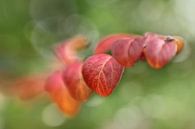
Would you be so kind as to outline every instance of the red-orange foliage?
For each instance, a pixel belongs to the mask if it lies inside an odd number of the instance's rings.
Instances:
[[[128,68],[133,66],[137,61],[142,60],[146,60],[151,67],[157,69],[163,68],[167,64],[182,50],[184,43],[183,39],[179,37],[175,36],[165,36],[153,33],[147,33],[143,36],[139,35],[119,34],[112,35],[102,39],[98,44],[93,55],[89,57],[84,61],[81,60],[77,54],[78,50],[84,48],[88,45],[86,38],[82,36],[78,36],[71,39],[67,40],[62,43],[55,46],[54,50],[57,57],[62,63],[65,66],[62,68],[55,68],[50,71],[56,71],[46,75],[45,74],[44,78],[48,78],[43,82],[36,78],[29,78],[19,79],[19,82],[16,83],[19,88],[18,93],[21,98],[31,98],[36,95],[42,91],[43,84],[45,83],[45,91],[47,91],[53,100],[59,107],[64,113],[70,116],[74,116],[79,110],[82,103],[88,100],[93,91],[102,96],[107,96],[111,94],[119,82],[123,74],[124,68]],[[111,55],[105,53],[109,51],[113,52]],[[36,90],[36,87],[39,87],[40,90]],[[26,85],[31,84],[30,87]],[[37,80],[38,82],[34,81]]]

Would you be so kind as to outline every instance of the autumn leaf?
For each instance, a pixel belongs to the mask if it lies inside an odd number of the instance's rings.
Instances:
[[[174,42],[177,46],[177,55],[180,51],[181,53],[181,49],[182,50],[184,46],[184,42],[185,42],[183,38],[179,36],[174,36],[172,38],[174,39],[173,42],[174,40],[173,44]]]
[[[112,56],[122,65],[126,67],[132,67],[141,57],[143,50],[143,39],[140,35],[140,37],[131,36],[133,37],[129,36],[129,38],[124,39],[120,39],[114,42],[112,48]]]
[[[64,113],[69,116],[75,116],[78,112],[80,108],[81,103],[73,98],[72,98],[63,82],[62,77],[62,73],[61,71],[57,71],[55,72],[49,76],[46,82],[45,89],[49,94],[53,100]]]
[[[39,74],[35,75],[30,75],[18,78],[14,81],[13,82],[10,87],[11,87],[11,91],[14,95],[18,96],[21,100],[29,100],[34,98],[42,93],[43,93],[44,90],[45,78],[43,74]]]
[[[172,37],[168,36],[164,36],[152,33],[147,33],[146,35],[145,33],[145,38],[144,45],[145,43],[144,54],[146,59],[150,66],[156,69],[159,69],[163,67],[168,63],[169,63],[171,59],[173,59],[179,49],[181,49],[180,47],[178,50],[178,47],[175,41],[177,41]]]
[[[105,54],[97,54],[88,58],[84,63],[82,71],[83,77],[87,85],[94,91],[101,96],[106,96],[110,95],[120,80],[123,73],[123,66],[120,65],[112,56]]]
[[[128,40],[130,35],[128,34],[112,34],[114,35],[110,35],[102,39],[98,44],[95,49],[95,54],[98,54],[105,53],[111,50],[113,43],[118,40],[122,39],[126,39],[127,38]]]
[[[79,101],[86,101],[88,99],[92,92],[91,90],[86,84],[83,79],[81,71],[82,69],[82,63],[80,62],[76,62],[67,66],[63,73],[63,79],[68,90],[71,96],[75,99]]]
[[[87,39],[83,36],[77,36],[75,37],[71,38],[73,39],[65,40],[65,41],[61,43],[56,45],[54,49],[55,53],[59,60],[65,64],[70,64],[81,59],[79,57],[77,54],[77,53],[79,50],[84,48],[87,47],[88,43],[87,45]]]

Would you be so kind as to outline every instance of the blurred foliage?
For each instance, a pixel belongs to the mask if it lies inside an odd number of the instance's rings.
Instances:
[[[194,85],[195,69],[193,69],[195,61],[194,55],[195,28],[194,30],[195,17],[193,17],[195,0],[106,0],[27,0],[0,0],[0,82],[14,78],[23,75],[44,71],[44,67],[50,62],[53,56],[51,49],[54,44],[78,34],[86,35],[89,38],[91,45],[87,51],[80,54],[85,57],[91,53],[95,45],[100,38],[113,33],[129,33],[142,34],[146,32],[156,32],[162,34],[178,35],[183,37],[187,41],[184,50],[171,64],[161,70],[154,70],[144,63],[140,62],[134,67],[126,71],[123,79],[110,97],[102,98],[95,95],[92,98],[82,109],[80,114],[74,118],[69,119],[59,113],[55,107],[51,107],[50,102],[47,97],[41,97],[29,102],[24,103],[2,92],[0,94],[0,129],[46,129],[51,128],[62,129],[120,129],[195,129],[195,110],[195,102],[193,99],[195,96],[195,89]],[[0,83],[0,90],[3,91],[8,86]]]

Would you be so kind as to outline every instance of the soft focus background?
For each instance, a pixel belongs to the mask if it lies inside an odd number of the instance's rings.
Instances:
[[[194,67],[195,63],[194,51],[195,45],[195,18],[194,14],[195,10],[195,0],[0,0],[0,129],[83,129],[195,129],[195,71]],[[9,83],[15,78],[43,71],[45,67],[52,62],[53,55],[51,46],[63,40],[79,34],[86,35],[90,40],[91,45],[86,52],[80,54],[84,57],[91,53],[99,39],[109,34],[118,33],[129,33],[142,34],[146,32],[155,32],[167,35],[178,35],[183,37],[186,41],[185,47],[182,53],[176,58],[165,68],[157,71],[150,68],[146,63],[140,62],[133,68],[126,71],[122,80],[111,96],[107,98],[102,98],[95,95],[82,107],[81,111],[75,118],[69,119],[58,110],[45,95],[39,96],[38,98],[24,102],[6,91],[10,88]]]

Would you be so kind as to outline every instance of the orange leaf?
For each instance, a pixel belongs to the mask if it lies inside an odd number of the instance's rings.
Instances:
[[[62,79],[62,72],[60,71],[56,71],[58,72],[55,72],[51,75],[48,78],[46,82],[45,89],[49,94],[54,101],[58,106],[65,114],[69,116],[73,116],[77,114],[80,108],[81,102],[77,101],[73,98],[70,95],[67,89],[64,84],[64,83]]]
[[[13,93],[20,97],[23,100],[27,100],[32,99],[40,94],[44,91],[44,87],[45,79],[44,75],[34,75],[30,76],[26,76],[18,79],[13,83],[11,88],[12,88]]]

